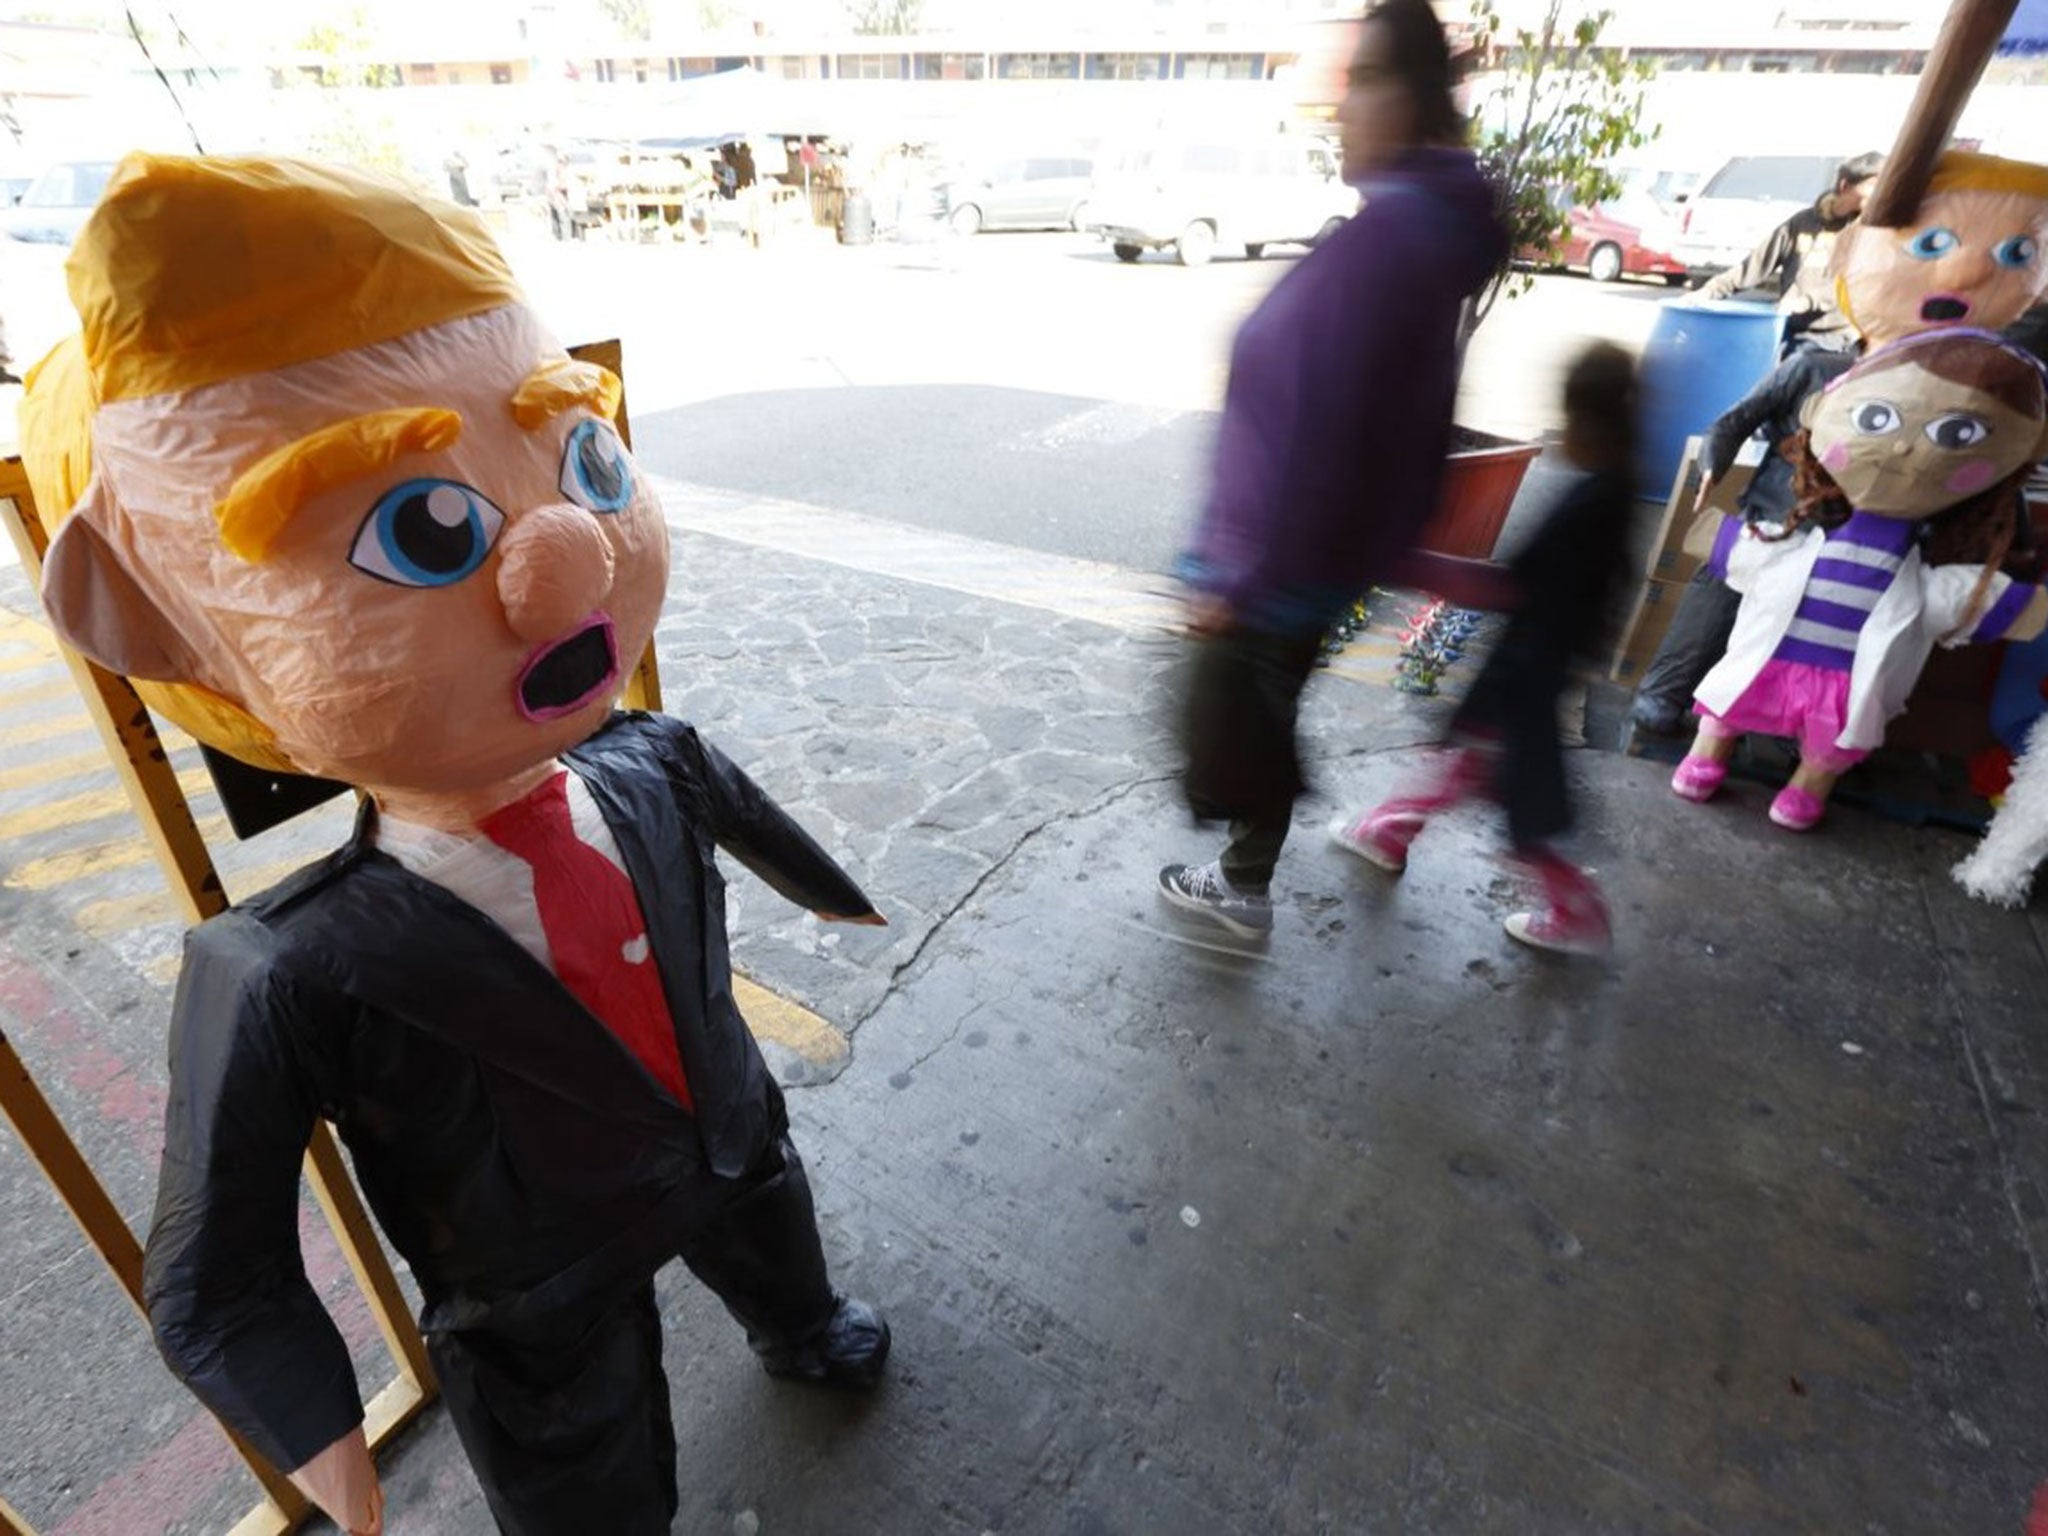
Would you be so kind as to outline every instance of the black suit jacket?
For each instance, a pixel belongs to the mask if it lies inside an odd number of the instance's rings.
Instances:
[[[511,1324],[640,1283],[717,1206],[784,1128],[782,1098],[731,996],[722,887],[713,851],[724,846],[794,903],[842,917],[873,910],[858,888],[770,798],[687,726],[662,716],[622,713],[566,757],[603,812],[639,895],[696,1108],[691,1116],[559,981],[489,917],[373,848],[374,809],[366,802],[352,841],[335,855],[191,932],[173,1010],[167,1136],[145,1270],[145,1296],[159,1345],[173,1369],[216,1414],[284,1469],[295,1468],[361,1421],[360,1397],[346,1348],[305,1277],[298,1242],[299,1167],[316,1115],[336,1123],[376,1217],[421,1284],[427,1329]]]

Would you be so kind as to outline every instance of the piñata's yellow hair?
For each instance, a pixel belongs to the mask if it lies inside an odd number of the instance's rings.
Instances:
[[[66,276],[82,329],[29,373],[21,409],[23,457],[39,515],[52,536],[76,507],[91,477],[91,421],[100,404],[192,389],[345,352],[522,301],[509,268],[476,213],[340,167],[285,160],[137,155],[124,158],[70,253]],[[134,682],[145,703],[198,739],[260,768],[299,772],[263,724],[231,701],[200,685]],[[253,544],[275,528],[252,518]]]
[[[1951,150],[1943,153],[1937,161],[1927,188],[1929,194],[1951,191],[1980,191],[2021,195],[2048,199],[2048,166],[1969,151]]]

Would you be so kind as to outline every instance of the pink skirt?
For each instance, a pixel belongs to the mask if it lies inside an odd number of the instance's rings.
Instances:
[[[1846,726],[1851,678],[1849,672],[1776,659],[1766,663],[1757,676],[1725,713],[1718,714],[1695,701],[1694,711],[1714,728],[1710,733],[1726,736],[1752,732],[1792,738],[1799,743],[1802,758],[1816,767],[1838,772],[1859,762],[1869,753],[1835,745]]]

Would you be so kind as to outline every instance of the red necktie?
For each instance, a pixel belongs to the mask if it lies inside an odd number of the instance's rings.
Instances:
[[[536,905],[557,976],[585,1007],[614,1033],[687,1110],[693,1107],[658,969],[632,882],[606,855],[576,835],[567,801],[567,771],[557,774],[525,798],[490,814],[479,827],[492,842],[526,862],[532,869]]]

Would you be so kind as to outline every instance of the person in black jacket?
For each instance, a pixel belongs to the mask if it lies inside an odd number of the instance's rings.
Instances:
[[[1835,238],[1859,217],[1864,197],[1883,168],[1883,156],[1872,151],[1841,163],[1832,189],[1776,226],[1745,260],[1715,275],[1700,288],[1698,298],[1723,299],[1754,291],[1768,292],[1784,316],[1786,349],[1799,342],[1837,348],[1852,346],[1856,333],[1836,301],[1830,263]]]
[[[1557,703],[1574,661],[1592,654],[1608,627],[1612,602],[1624,576],[1632,497],[1628,471],[1634,444],[1637,397],[1633,362],[1625,351],[1604,343],[1591,346],[1576,360],[1566,379],[1564,455],[1581,472],[1505,570],[1436,556],[1417,556],[1415,575],[1448,595],[1510,610],[1505,630],[1452,721],[1449,748],[1422,783],[1360,815],[1341,819],[1330,829],[1337,845],[1392,874],[1405,870],[1410,846],[1431,817],[1471,797],[1487,798],[1504,806],[1514,860],[1542,891],[1544,908],[1510,915],[1506,931],[1524,944],[1564,952],[1599,953],[1611,938],[1606,904],[1592,878],[1550,846],[1572,823],[1572,809],[1558,730]]]
[[[1794,350],[1746,396],[1716,419],[1707,431],[1701,449],[1702,478],[1694,510],[1703,510],[1717,482],[1729,472],[1744,444],[1761,430],[1770,446],[1739,500],[1741,515],[1750,522],[1780,523],[1790,513],[1795,499],[1792,467],[1777,447],[1800,430],[1799,410],[1806,399],[1854,365],[1862,351],[1803,347]],[[1688,585],[1657,650],[1638,685],[1630,712],[1635,725],[1655,735],[1677,736],[1691,728],[1690,708],[1696,687],[1726,649],[1741,599],[1704,564]]]
[[[728,1306],[771,1375],[862,1388],[878,1382],[891,1340],[880,1313],[834,1289],[783,1099],[733,999],[718,849],[824,920],[882,922],[856,884],[748,777],[680,721],[613,707],[628,670],[646,651],[668,584],[668,537],[659,502],[614,430],[618,379],[562,355],[473,214],[330,166],[136,155],[124,162],[81,236],[70,266],[85,328],[40,369],[23,407],[24,452],[41,508],[60,523],[45,561],[43,599],[57,631],[216,749],[359,787],[364,806],[346,849],[191,932],[173,1009],[165,1144],[142,1289],[162,1356],[194,1393],[354,1536],[381,1532],[383,1511],[348,1349],[306,1275],[298,1246],[299,1166],[316,1118],[335,1123],[378,1222],[419,1283],[427,1345],[454,1423],[500,1530],[511,1536],[666,1536],[680,1501],[653,1275],[678,1257]]]

